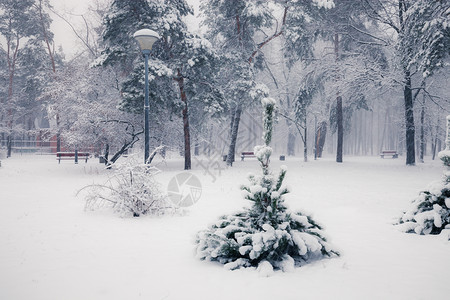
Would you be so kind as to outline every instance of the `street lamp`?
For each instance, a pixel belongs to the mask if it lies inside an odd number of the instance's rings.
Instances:
[[[147,163],[150,154],[149,149],[149,94],[148,71],[148,61],[149,55],[153,45],[160,37],[155,31],[148,29],[142,29],[135,32],[133,36],[138,42],[140,46],[143,55],[145,59],[145,92],[144,115],[144,133],[145,147],[144,162]]]

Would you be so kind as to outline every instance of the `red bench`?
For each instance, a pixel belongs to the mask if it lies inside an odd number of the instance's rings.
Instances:
[[[61,160],[69,160],[74,159],[76,164],[77,162],[78,164],[78,159],[82,158],[85,159],[86,164],[90,155],[88,152],[57,152],[56,155],[57,156],[56,158],[58,161],[59,164]]]
[[[255,152],[242,152],[241,155],[241,161],[244,161],[244,158],[247,157],[256,157],[254,153]]]
[[[383,156],[392,156],[392,158],[398,158],[398,152],[395,150],[383,150],[382,152],[381,150],[380,157],[383,158],[385,157]]]

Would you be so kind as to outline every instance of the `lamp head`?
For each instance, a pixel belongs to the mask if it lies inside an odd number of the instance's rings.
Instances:
[[[137,31],[136,31],[133,36],[138,42],[142,51],[147,50],[151,50],[153,45],[160,37],[155,31],[148,29],[142,29]]]

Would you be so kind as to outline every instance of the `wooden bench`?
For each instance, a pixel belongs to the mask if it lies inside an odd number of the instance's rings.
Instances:
[[[383,150],[382,152],[381,150],[380,157],[384,159],[384,156],[392,156],[393,160],[394,158],[398,158],[398,152],[395,150]]]
[[[250,151],[252,152],[248,151],[250,152],[242,152],[241,155],[241,161],[244,161],[244,158],[247,157],[256,157],[254,153],[255,152]]]
[[[78,164],[78,159],[82,158],[85,159],[86,164],[90,155],[88,152],[57,152],[56,155],[57,156],[56,158],[58,161],[59,164],[61,160],[69,160],[74,159],[76,164],[77,162]]]

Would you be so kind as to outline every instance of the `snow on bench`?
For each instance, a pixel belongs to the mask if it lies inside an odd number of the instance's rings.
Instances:
[[[87,163],[88,159],[90,156],[91,155],[87,152],[57,152],[56,155],[57,156],[56,158],[58,161],[59,164],[61,160],[69,160],[74,159],[76,164],[77,162],[78,164],[78,158],[84,158],[86,163]]]
[[[244,158],[247,157],[256,157],[253,151],[248,151],[246,152],[242,152],[241,155],[241,161],[244,161]]]
[[[383,150],[382,152],[381,150],[380,157],[383,158],[385,157],[383,156],[392,156],[392,158],[398,158],[398,152],[395,150]]]

